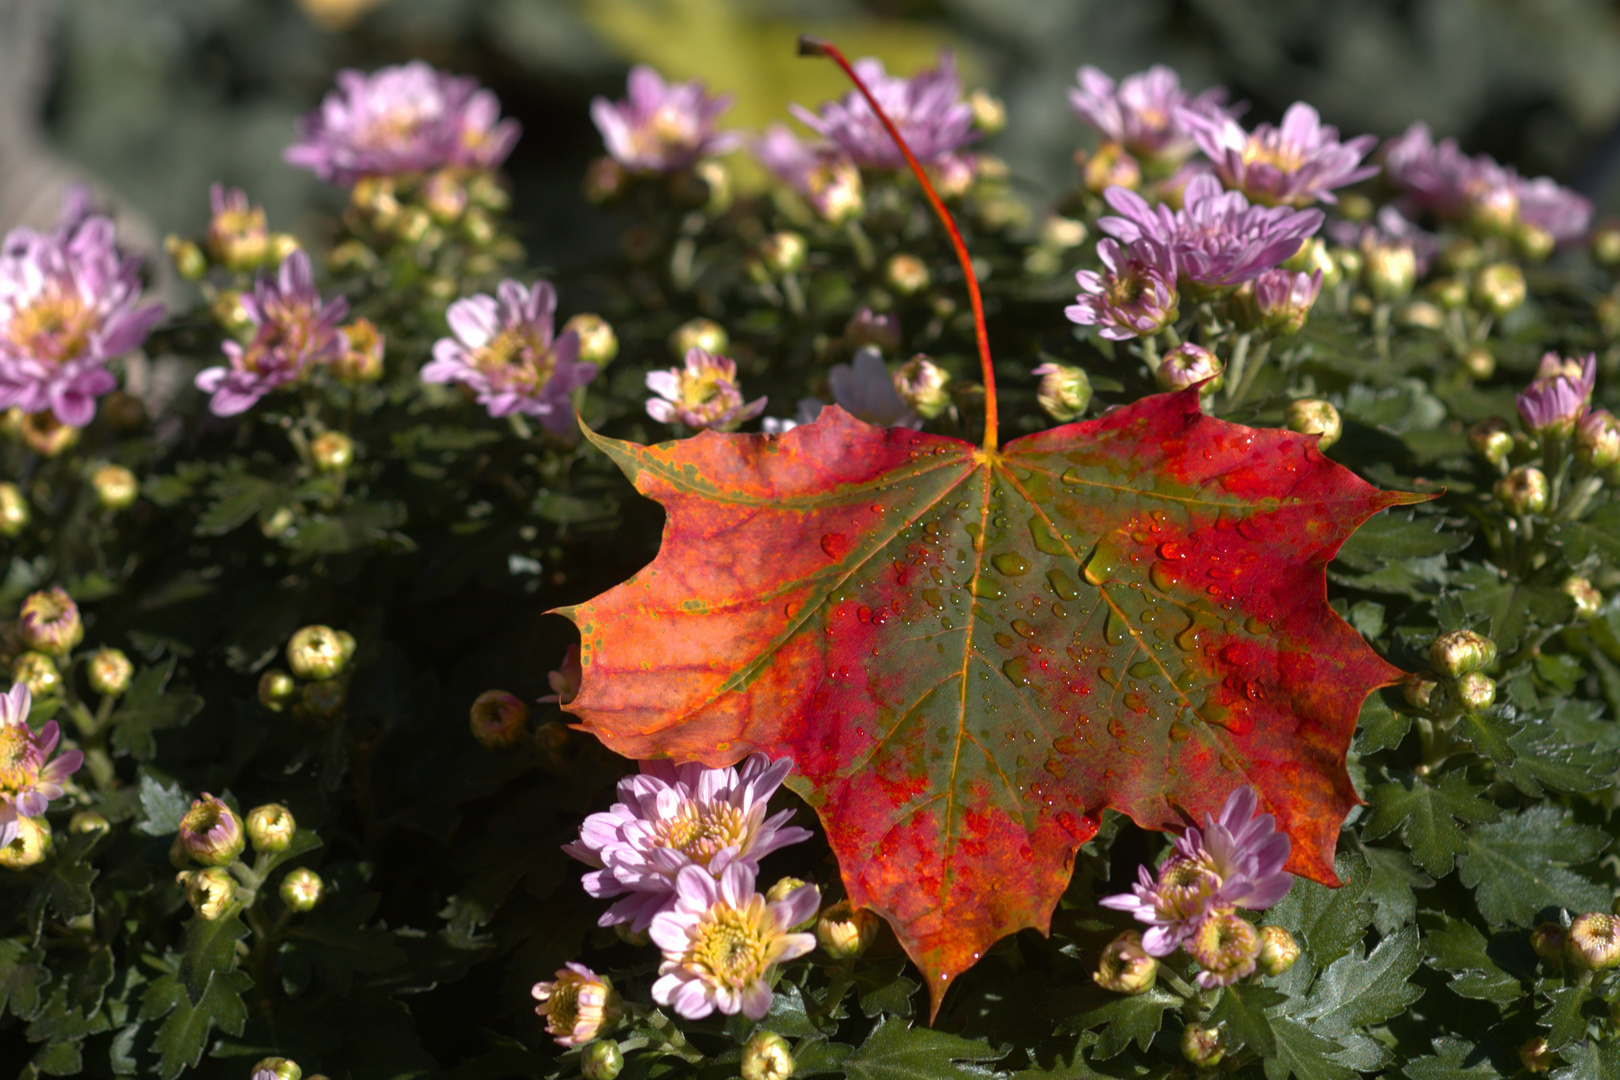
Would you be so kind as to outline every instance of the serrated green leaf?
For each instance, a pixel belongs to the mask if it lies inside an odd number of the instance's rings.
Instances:
[[[111,948],[100,946],[85,953],[69,956],[64,964],[60,958],[53,958],[55,979],[49,998],[26,1030],[28,1040],[38,1042],[77,1042],[87,1036],[107,1031],[111,1021],[102,1011],[106,990],[117,974]]]
[[[40,1005],[40,990],[50,979],[50,973],[40,964],[41,956],[35,953],[23,942],[15,940],[0,940],[0,1018],[8,1012],[22,1020],[31,1020],[38,1012]]]
[[[1510,922],[1527,925],[1543,906],[1560,906],[1576,911],[1607,910],[1610,892],[1567,868],[1593,859],[1610,841],[1602,830],[1570,823],[1563,808],[1544,803],[1505,817],[1501,822],[1471,827],[1467,834],[1467,850],[1458,863],[1463,884],[1475,890],[1476,902],[1487,922],[1495,926]]]
[[[920,983],[903,975],[906,965],[904,958],[897,958],[888,964],[874,965],[856,976],[856,984],[861,1012],[870,1019],[886,1013],[909,1019],[914,1013],[913,1000]]]
[[[1620,1042],[1611,1038],[1602,1040],[1584,1040],[1567,1049],[1563,1055],[1571,1062],[1570,1066],[1552,1071],[1549,1080],[1620,1080]]]
[[[1319,978],[1305,1007],[1291,1013],[1294,1017],[1313,1021],[1311,1030],[1335,1037],[1347,1034],[1357,1028],[1380,1024],[1397,1015],[1423,995],[1423,990],[1408,981],[1421,963],[1422,951],[1416,926],[1406,926],[1385,937],[1364,960],[1359,945],[1329,966]]]
[[[272,512],[286,500],[286,492],[281,484],[241,472],[218,478],[208,489],[214,501],[197,519],[195,530],[199,535],[222,535],[232,531],[256,516]]]
[[[356,973],[371,974],[389,971],[405,962],[405,956],[389,931],[364,925],[375,911],[381,898],[375,894],[367,893],[326,902],[304,921],[287,932],[281,955],[282,970],[296,982],[305,982],[310,968],[320,971],[328,989],[339,996],[349,994]]]
[[[1472,923],[1442,915],[1442,927],[1425,935],[1423,940],[1424,950],[1433,966],[1454,975],[1447,985],[1452,991],[1466,998],[1489,1001],[1505,1008],[1518,1001],[1524,991],[1519,978],[1502,968],[1488,953],[1488,941]]]
[[[801,1039],[795,1044],[792,1052],[795,1066],[794,1076],[802,1077],[842,1071],[844,1063],[855,1048],[849,1045],[831,1042],[821,1035],[813,1035]]]
[[[1339,1043],[1318,1034],[1290,1018],[1280,1017],[1272,1023],[1277,1052],[1264,1060],[1263,1065],[1267,1080],[1286,1080],[1290,1075],[1299,1080],[1357,1080],[1359,1073],[1334,1061],[1333,1057],[1344,1049]]]
[[[183,952],[178,969],[178,974],[191,1002],[195,1004],[201,1000],[211,979],[216,973],[223,974],[236,970],[238,963],[237,942],[247,935],[247,927],[241,920],[239,910],[234,906],[214,920],[203,919],[200,915],[194,915],[187,925]]]
[[[1517,1071],[1517,1061],[1509,1064],[1504,1060],[1500,1066],[1494,1058],[1502,1056],[1487,1048],[1453,1036],[1445,1036],[1432,1041],[1437,1054],[1419,1058],[1408,1063],[1403,1070],[1404,1075],[1413,1080],[1498,1080]]]
[[[155,731],[180,726],[200,712],[204,704],[202,697],[188,693],[166,693],[165,689],[178,663],[178,658],[170,657],[166,662],[141,670],[134,678],[128,691],[113,714],[111,741],[115,752],[132,756],[138,761],[149,761],[156,753]]]
[[[1493,708],[1482,712],[1466,713],[1458,720],[1454,731],[1457,736],[1472,746],[1475,751],[1494,762],[1499,769],[1511,768],[1517,756],[1511,745],[1511,740],[1518,730],[1513,718],[1514,714],[1508,707],[1500,704]]]
[[[992,1073],[980,1063],[998,1060],[1006,1051],[995,1051],[986,1041],[969,1039],[928,1028],[911,1027],[906,1021],[886,1016],[873,1029],[867,1040],[844,1059],[843,1070],[848,1080],[938,1080],[951,1077],[978,1080]]]
[[[160,1057],[158,1073],[160,1080],[173,1080],[200,1061],[211,1033],[216,1028],[230,1035],[241,1035],[246,1023],[247,1011],[241,995],[253,985],[245,972],[235,971],[211,979],[201,1000],[194,1004],[189,999],[182,984],[173,976],[164,976],[152,984],[143,1002],[142,1016],[150,1019],[167,1016],[152,1043]],[[169,1005],[161,1012],[148,1012],[147,1003],[154,1001]]]
[[[1469,784],[1461,770],[1445,774],[1438,785],[1413,777],[1406,777],[1373,788],[1369,797],[1371,811],[1362,833],[1363,839],[1378,839],[1399,829],[1417,864],[1437,878],[1451,873],[1455,857],[1465,849],[1464,833],[1455,822],[1475,824],[1497,821],[1500,815],[1496,805],[1479,796],[1486,788]]]
[[[1547,789],[1566,792],[1587,793],[1604,789],[1612,785],[1620,757],[1615,752],[1588,745],[1580,746],[1568,745],[1549,721],[1528,716],[1518,732],[1508,740],[1515,757],[1511,765],[1499,768],[1499,773],[1526,794],[1539,799]]]
[[[1226,1043],[1233,1048],[1248,1047],[1267,1058],[1276,1056],[1277,1048],[1272,1025],[1266,1011],[1280,1004],[1286,999],[1278,991],[1262,984],[1232,985],[1224,988],[1220,998],[1209,1017],[1209,1023],[1224,1026]]]
[[[1334,869],[1343,884],[1334,890],[1305,879],[1296,879],[1288,895],[1267,912],[1267,920],[1290,931],[1316,966],[1326,966],[1345,954],[1362,936],[1373,915],[1373,905],[1365,897],[1371,878],[1371,868],[1365,857],[1353,850],[1339,852]]]
[[[100,871],[84,859],[99,841],[101,834],[90,833],[71,835],[57,846],[55,857],[45,864],[47,869],[37,882],[27,904],[29,925],[38,929],[47,910],[54,910],[65,922],[94,912],[95,902],[91,887]]]
[[[33,1063],[40,1073],[57,1076],[71,1076],[80,1074],[83,1069],[82,1047],[79,1041],[50,1042],[35,1055]]]
[[[1367,755],[1398,746],[1411,726],[1411,715],[1393,710],[1380,694],[1375,692],[1364,702],[1358,721],[1354,745],[1358,754]]]
[[[1558,587],[1530,584],[1515,580],[1503,580],[1494,568],[1476,566],[1452,577],[1452,583],[1467,589],[1459,595],[1463,608],[1471,615],[1485,618],[1488,623],[1487,635],[1495,642],[1503,655],[1514,653],[1531,629],[1564,626],[1574,618],[1574,601]]]
[[[1414,890],[1432,887],[1436,880],[1415,867],[1408,852],[1398,847],[1387,848],[1361,845],[1360,850],[1367,859],[1372,871],[1367,894],[1374,904],[1373,925],[1382,936],[1392,933],[1395,929],[1414,920],[1417,906]]]
[[[140,815],[133,829],[139,833],[154,837],[170,836],[178,832],[180,822],[190,805],[190,800],[178,783],[165,784],[143,771],[139,779],[140,802]]]
[[[1551,1005],[1538,1016],[1537,1024],[1549,1029],[1546,1036],[1549,1048],[1556,1051],[1586,1036],[1587,1024],[1583,1009],[1588,997],[1588,988],[1583,986],[1562,986],[1550,990]]]
[[[1620,565],[1620,504],[1610,502],[1598,507],[1582,521],[1568,521],[1557,524],[1553,536],[1564,544],[1567,559],[1576,564],[1595,551],[1613,565]]]
[[[1162,1025],[1164,1011],[1181,1006],[1181,998],[1156,985],[1137,995],[1120,995],[1089,986],[1080,990],[1078,1007],[1058,1024],[1058,1032],[1063,1033],[1096,1030],[1099,1036],[1092,1055],[1097,1060],[1106,1060],[1124,1051],[1133,1043],[1145,1051]]]

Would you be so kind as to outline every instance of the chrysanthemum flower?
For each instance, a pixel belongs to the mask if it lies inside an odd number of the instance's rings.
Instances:
[[[645,386],[660,396],[648,400],[646,408],[649,415],[665,424],[679,422],[691,428],[731,431],[763,412],[767,402],[766,396],[744,404],[734,360],[716,355],[700,347],[693,347],[686,352],[684,367],[648,372]]]
[[[547,1032],[561,1045],[567,1047],[583,1045],[603,1034],[619,1016],[618,995],[609,979],[578,963],[569,962],[557,972],[554,980],[537,982],[530,991],[538,1003],[536,1013],[545,1019]]]
[[[262,207],[252,205],[244,191],[215,183],[210,187],[210,201],[212,212],[207,231],[207,245],[209,253],[217,262],[232,269],[254,269],[271,260],[271,238],[265,213]]]
[[[1219,181],[1209,175],[1197,175],[1187,182],[1180,211],[1164,205],[1151,206],[1137,193],[1118,186],[1109,188],[1104,198],[1119,216],[1104,216],[1098,226],[1127,246],[1144,239],[1156,241],[1172,252],[1180,281],[1209,289],[1233,286],[1252,279],[1295,254],[1303,240],[1314,234],[1324,218],[1320,210],[1252,206],[1242,193],[1222,191]]]
[[[629,74],[626,99],[617,103],[598,96],[591,104],[591,115],[611,156],[626,168],[638,171],[664,173],[691,166],[703,157],[726,153],[736,146],[740,135],[716,131],[716,119],[732,106],[731,95],[711,96],[700,81],[668,84],[650,67],[638,65]]]
[[[454,77],[419,60],[384,68],[369,75],[353,69],[337,73],[337,88],[327,94],[320,107],[301,119],[299,140],[282,153],[288,164],[310,169],[325,181],[349,187],[364,177],[419,173],[447,167],[483,170],[496,167],[509,155],[521,131],[516,120],[499,120],[499,100],[470,77]]]
[[[36,817],[44,813],[49,803],[64,794],[63,783],[81,766],[84,755],[77,749],[51,757],[60,737],[59,727],[54,720],[46,722],[36,734],[26,721],[31,707],[31,696],[27,687],[19,683],[0,696],[0,848],[10,844],[18,833],[18,817]]]
[[[1543,355],[1535,379],[1516,398],[1516,406],[1526,429],[1534,434],[1554,433],[1569,435],[1588,408],[1595,384],[1596,366],[1594,353],[1580,359],[1565,359],[1553,351]]]
[[[1262,325],[1275,332],[1286,334],[1296,333],[1302,328],[1321,290],[1323,276],[1320,270],[1309,273],[1276,268],[1263,273],[1254,280],[1254,309]]]
[[[1316,202],[1337,202],[1332,190],[1367,178],[1379,172],[1379,166],[1360,164],[1378,140],[1369,134],[1340,143],[1336,127],[1322,124],[1315,108],[1298,101],[1287,110],[1279,127],[1261,123],[1251,134],[1230,117],[1187,110],[1182,119],[1226,186],[1243,192],[1252,202],[1270,206],[1285,205],[1300,207]]]
[[[599,869],[583,878],[586,893],[599,898],[628,895],[608,909],[599,920],[602,926],[628,922],[635,933],[647,928],[657,913],[673,905],[677,874],[686,866],[696,866],[715,877],[736,861],[754,867],[768,853],[811,837],[809,830],[788,825],[792,810],[766,817],[767,802],[793,766],[788,758],[772,763],[763,753],[754,753],[737,768],[710,769],[694,763],[677,767],[663,761],[642,763],[642,774],[624,778],[618,784],[619,801],[607,811],[586,817],[579,841],[565,846],[564,852]]]
[[[1182,116],[1182,111],[1214,119],[1226,117],[1224,88],[1211,88],[1193,97],[1182,88],[1175,70],[1162,65],[1125,77],[1117,84],[1099,69],[1087,65],[1077,70],[1078,87],[1069,89],[1070,104],[1080,119],[1112,142],[1120,144],[1135,157],[1152,162],[1163,171],[1171,171],[1194,151],[1196,143]]]
[[[433,347],[434,359],[421,370],[421,379],[431,383],[460,383],[472,389],[492,417],[521,413],[535,417],[551,432],[568,435],[577,429],[571,399],[572,391],[589,383],[600,370],[598,366],[578,359],[579,335],[571,330],[553,338],[556,290],[543,280],[528,288],[509,278],[498,285],[496,298],[481,293],[454,302],[446,313],[454,337],[440,338]]]
[[[14,406],[31,415],[50,411],[61,424],[82,428],[93,418],[96,398],[115,389],[118,381],[106,367],[108,361],[138,348],[164,313],[161,305],[140,306],[139,257],[122,257],[115,246],[115,227],[109,217],[88,214],[88,192],[77,187],[64,197],[63,221],[56,231],[47,234],[24,228],[12,229],[0,243],[0,411]]]
[[[1282,869],[1292,848],[1288,836],[1276,832],[1273,815],[1256,813],[1258,802],[1253,788],[1243,785],[1229,796],[1218,819],[1206,814],[1204,830],[1191,826],[1174,844],[1173,852],[1155,876],[1139,867],[1139,881],[1129,894],[1115,894],[1099,901],[1103,906],[1127,912],[1150,928],[1144,933],[1143,946],[1150,955],[1166,956],[1195,933],[1211,913],[1240,907],[1260,911],[1279,901],[1291,888],[1293,876]]]
[[[697,866],[688,866],[679,873],[674,909],[660,913],[651,923],[651,938],[665,954],[651,996],[689,1020],[702,1018],[717,1010],[730,1016],[741,1012],[754,1021],[764,1018],[770,1007],[772,979],[776,965],[810,952],[816,945],[815,935],[788,929],[812,916],[819,904],[819,892],[814,885],[801,886],[780,902],[770,902],[754,891],[756,871],[752,864],[738,861],[728,865],[718,880]]]
[[[1164,244],[1143,237],[1125,248],[1112,239],[1103,239],[1096,247],[1107,273],[1085,270],[1076,273],[1082,291],[1074,304],[1065,309],[1066,316],[1076,324],[1100,326],[1099,336],[1112,340],[1152,337],[1177,319],[1176,262]]]
[[[823,219],[833,224],[840,224],[864,210],[864,194],[859,169],[852,158],[839,147],[829,142],[810,143],[800,139],[784,125],[774,123],[752,145],[753,153],[773,174],[796,190]]]
[[[855,61],[852,66],[900,132],[918,161],[925,164],[933,163],[977,138],[971,104],[963,99],[962,86],[951,52],[942,51],[937,65],[910,78],[888,75],[880,59],[868,58]],[[823,103],[819,114],[795,104],[790,107],[794,115],[811,129],[842,148],[861,167],[904,169],[907,163],[885,128],[859,91],[852,91],[841,101]]]
[[[1205,989],[1229,985],[1253,973],[1261,950],[1260,937],[1253,925],[1232,911],[1213,913],[1206,918],[1185,943],[1186,951],[1204,969],[1197,974],[1197,984]]]

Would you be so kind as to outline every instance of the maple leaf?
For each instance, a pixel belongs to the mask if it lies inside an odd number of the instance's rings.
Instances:
[[[1195,391],[1149,397],[1096,419],[1020,438],[999,451],[917,431],[873,428],[830,406],[816,422],[779,436],[707,434],[649,447],[588,434],[667,515],[660,555],[634,578],[564,613],[580,628],[583,688],[567,708],[608,747],[626,756],[729,764],[756,750],[796,762],[789,784],[819,813],[853,903],[881,913],[928,979],[933,1001],[998,938],[1027,926],[1046,931],[1077,851],[1109,807],[1152,829],[1181,829],[1247,783],[1294,843],[1289,870],[1332,885],[1335,838],[1356,797],[1344,764],[1360,706],[1370,691],[1403,677],[1326,605],[1325,566],[1352,531],[1377,510],[1427,497],[1378,490],[1321,456],[1314,437],[1244,427],[1203,415]]]

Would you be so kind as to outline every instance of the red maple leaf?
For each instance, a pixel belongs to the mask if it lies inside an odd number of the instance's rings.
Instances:
[[[867,426],[835,407],[783,436],[713,434],[649,447],[589,435],[668,516],[659,556],[629,581],[563,613],[580,628],[583,688],[567,708],[608,747],[626,756],[729,764],[756,750],[796,762],[790,783],[819,813],[853,904],[881,913],[927,977],[935,1009],[950,983],[999,938],[1026,926],[1046,931],[1079,846],[1095,834],[1102,809],[1114,808],[1148,829],[1180,829],[1247,783],[1293,841],[1290,870],[1332,885],[1335,838],[1356,796],[1345,768],[1347,749],[1366,694],[1402,677],[1326,605],[1325,567],[1348,536],[1375,511],[1426,496],[1378,491],[1320,454],[1314,437],[1243,427],[1203,415],[1196,391],[1151,397],[1103,416],[995,446],[993,379],[980,329],[990,417],[984,448],[950,437]],[[976,313],[979,295],[959,244]]]

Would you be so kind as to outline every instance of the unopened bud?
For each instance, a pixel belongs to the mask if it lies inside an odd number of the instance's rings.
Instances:
[[[1132,930],[1123,932],[1111,941],[1102,951],[1093,978],[1097,985],[1109,991],[1130,995],[1143,993],[1155,984],[1159,961],[1144,951],[1140,932]]]
[[[1578,575],[1571,575],[1562,582],[1561,590],[1573,600],[1577,617],[1583,621],[1588,621],[1596,617],[1601,609],[1603,601],[1602,595],[1591,583],[1588,579]]]
[[[1599,408],[1588,411],[1577,423],[1574,436],[1576,457],[1596,471],[1606,470],[1620,462],[1620,420],[1606,409]]]
[[[925,355],[918,354],[901,366],[893,377],[895,387],[901,398],[919,415],[925,419],[934,419],[944,412],[951,400],[947,389],[950,379],[949,374]]]
[[[62,677],[54,659],[40,652],[28,651],[20,654],[12,661],[11,670],[12,680],[27,687],[35,700],[53,696],[62,690]]]
[[[891,257],[885,266],[884,279],[890,288],[904,296],[916,295],[929,287],[932,278],[927,266],[919,257],[902,253]]]
[[[1515,444],[1513,436],[1506,422],[1496,416],[1476,422],[1469,430],[1468,437],[1470,445],[1474,452],[1492,465],[1497,465],[1506,459],[1513,449]]]
[[[489,690],[479,694],[470,708],[470,726],[473,736],[486,750],[497,750],[509,748],[517,744],[524,734],[529,714],[528,706],[516,696],[501,690]]]
[[[302,1070],[294,1061],[280,1057],[265,1057],[255,1065],[250,1080],[303,1080]]]
[[[1600,912],[1592,912],[1576,916],[1568,929],[1565,946],[1566,957],[1578,966],[1594,970],[1604,970],[1620,966],[1620,917]]]
[[[300,689],[294,712],[300,719],[317,721],[331,718],[337,715],[346,701],[346,691],[343,681],[338,679],[328,679],[308,683]]]
[[[570,645],[565,652],[559,668],[548,672],[547,680],[555,696],[541,699],[543,701],[552,700],[564,705],[572,702],[579,692],[584,678],[579,645]]]
[[[759,254],[765,268],[774,276],[780,277],[796,273],[804,267],[809,248],[803,235],[797,232],[783,230],[768,235],[759,245]]]
[[[201,870],[181,871],[175,878],[183,888],[188,902],[197,916],[205,921],[215,921],[225,913],[235,898],[237,886],[229,872],[219,867],[212,867]]]
[[[969,95],[968,103],[973,115],[974,126],[986,135],[996,134],[1005,128],[1007,121],[1007,113],[1005,105],[1000,99],[981,88],[975,90]]]
[[[246,821],[247,834],[256,852],[263,853],[280,853],[288,849],[297,830],[295,819],[287,808],[279,804],[267,804],[254,808],[249,814]]]
[[[297,681],[288,673],[275,668],[264,672],[259,681],[257,691],[259,702],[271,711],[278,712],[292,702],[298,691]]]
[[[207,259],[202,250],[195,242],[170,234],[164,239],[164,249],[174,262],[177,271],[185,280],[195,281],[200,279],[206,274],[208,266]]]
[[[1459,362],[1463,371],[1476,381],[1484,381],[1490,379],[1496,372],[1496,362],[1490,350],[1482,347],[1477,347],[1467,351]]]
[[[678,327],[671,333],[668,344],[671,351],[677,358],[683,359],[692,348],[699,348],[716,355],[725,353],[729,345],[729,337],[724,327],[710,319],[696,317]]]
[[[1592,256],[1599,264],[1609,267],[1620,266],[1620,221],[1612,218],[1604,221],[1593,231],[1589,240]]]
[[[754,1034],[744,1048],[740,1071],[742,1080],[789,1080],[796,1067],[787,1042],[782,1036],[772,1031],[761,1029]]]
[[[1210,393],[1219,389],[1224,379],[1224,364],[1210,351],[1190,341],[1177,346],[1166,353],[1154,375],[1156,382],[1161,389],[1175,391],[1201,384],[1200,393]]]
[[[1484,311],[1496,316],[1504,315],[1514,310],[1522,304],[1526,296],[1526,283],[1522,272],[1516,264],[1500,262],[1481,267],[1473,281],[1472,296],[1474,305]]]
[[[1359,279],[1364,267],[1365,261],[1358,250],[1351,248],[1338,248],[1330,250],[1330,255],[1337,267],[1340,280],[1350,279],[1355,280]]]
[[[116,511],[124,509],[133,504],[139,493],[139,483],[134,474],[126,468],[112,464],[105,464],[95,469],[91,474],[90,481],[100,505],[107,510]]]
[[[816,938],[825,952],[834,959],[845,959],[861,956],[876,938],[879,926],[878,917],[868,909],[853,910],[847,900],[840,901],[824,910],[817,919],[815,931]]]
[[[1551,231],[1527,222],[1520,222],[1513,234],[1514,246],[1525,263],[1536,264],[1545,261],[1553,252],[1557,244],[1557,239]]]
[[[1443,711],[1443,707],[1449,699],[1449,694],[1438,680],[1428,675],[1420,674],[1409,677],[1403,685],[1403,694],[1408,703],[1418,708],[1434,712]]]
[[[615,1080],[623,1068],[624,1060],[621,1049],[614,1040],[596,1040],[586,1045],[580,1056],[580,1068],[585,1080]]]
[[[69,822],[70,833],[76,835],[82,835],[105,832],[110,829],[111,824],[105,816],[95,811],[79,811],[73,815]]]
[[[1434,670],[1443,675],[1454,677],[1489,667],[1497,658],[1497,648],[1492,640],[1471,630],[1464,629],[1445,633],[1436,638],[1429,651],[1430,663]]]
[[[340,432],[328,431],[316,437],[310,444],[310,452],[318,471],[333,473],[345,471],[354,463],[354,443],[350,437]]]
[[[1109,187],[1118,186],[1133,189],[1139,188],[1142,181],[1141,164],[1117,142],[1102,143],[1092,155],[1076,152],[1075,161],[1080,168],[1084,188],[1093,194],[1102,195]]]
[[[1547,1038],[1538,1036],[1530,1039],[1520,1046],[1518,1052],[1520,1059],[1526,1070],[1533,1074],[1547,1073],[1555,1062]]]
[[[613,326],[600,316],[592,313],[581,313],[571,317],[563,327],[563,334],[572,331],[578,335],[579,341],[578,359],[603,368],[618,355],[619,344]]]
[[[246,839],[241,820],[226,803],[205,792],[200,799],[195,800],[180,822],[178,835],[181,847],[190,860],[207,866],[224,866],[236,860],[244,848]]]
[[[721,215],[733,204],[735,193],[735,187],[730,169],[721,160],[709,159],[698,163],[691,169],[690,176],[703,185],[703,209],[711,216]]]
[[[898,348],[901,340],[901,330],[898,317],[893,312],[876,312],[869,307],[861,307],[850,319],[845,327],[843,335],[845,344],[856,349],[867,344],[883,352],[890,352]]]
[[[344,340],[344,350],[329,364],[333,375],[345,385],[353,386],[377,381],[385,372],[384,360],[386,345],[386,338],[369,319],[358,318],[341,328]]]
[[[1485,253],[1477,241],[1462,236],[1446,245],[1441,252],[1440,261],[1443,268],[1448,272],[1456,274],[1465,274],[1477,268],[1484,261]]]
[[[22,643],[29,649],[55,657],[65,656],[83,640],[84,628],[78,608],[66,591],[57,586],[29,595],[22,603],[19,618],[19,632]]]
[[[1395,321],[1398,325],[1438,331],[1443,328],[1445,319],[1444,313],[1436,304],[1423,300],[1411,300],[1401,306],[1395,313]]]
[[[100,649],[91,656],[87,666],[87,678],[91,688],[101,695],[107,697],[119,697],[128,690],[134,673],[133,665],[125,653],[115,648],[105,647]]]
[[[1448,276],[1431,281],[1425,288],[1426,293],[1436,305],[1445,310],[1456,310],[1466,305],[1469,298],[1469,288],[1467,283],[1457,276]]]
[[[1321,399],[1306,398],[1292,401],[1286,409],[1286,423],[1290,430],[1302,434],[1319,436],[1317,445],[1319,449],[1326,449],[1339,441],[1342,433],[1342,421],[1336,408],[1330,403]]]
[[[15,537],[21,534],[31,521],[31,511],[27,501],[16,484],[9,482],[0,482],[0,536]]]
[[[324,897],[324,881],[313,871],[299,866],[288,872],[282,881],[279,890],[279,896],[286,907],[295,912],[307,912],[314,909]]]
[[[18,816],[15,821],[17,831],[11,842],[0,848],[0,869],[23,870],[42,862],[52,848],[51,828],[45,817],[41,815],[34,817]]]
[[[1529,936],[1530,945],[1535,954],[1542,959],[1553,959],[1561,956],[1566,946],[1567,934],[1565,928],[1555,923],[1542,923],[1533,928]]]
[[[323,680],[330,679],[342,672],[354,650],[354,639],[346,633],[341,633],[323,625],[310,625],[293,633],[286,650],[288,661],[294,675],[304,680]]]
[[[771,903],[781,902],[786,899],[789,894],[808,883],[803,880],[793,876],[784,876],[776,881],[766,893],[766,900]],[[815,922],[813,918],[805,922],[807,926]],[[796,927],[792,929],[800,929]]]
[[[1201,1023],[1189,1023],[1183,1029],[1181,1047],[1184,1058],[1193,1065],[1200,1068],[1208,1068],[1219,1064],[1225,1054],[1225,1041],[1220,1027]]]
[[[1300,946],[1288,930],[1276,925],[1267,925],[1260,928],[1260,948],[1257,960],[1258,966],[1266,975],[1282,975],[1291,968],[1300,954]]]
[[[615,200],[622,195],[629,185],[630,177],[624,167],[611,157],[604,156],[593,160],[587,169],[584,185],[584,193],[591,203],[601,205]]]
[[[1070,422],[1083,415],[1091,400],[1093,391],[1087,373],[1079,368],[1047,362],[1035,368],[1032,373],[1041,378],[1037,393],[1038,402],[1047,415],[1061,423]]]
[[[1054,215],[1045,219],[1041,226],[1039,240],[1040,246],[1056,250],[1066,250],[1083,244],[1089,232],[1084,222],[1073,218]]]
[[[1546,475],[1538,468],[1526,465],[1515,468],[1495,483],[1494,492],[1499,501],[1513,514],[1539,514],[1547,508],[1549,495],[1549,484]]]
[[[1416,278],[1416,260],[1414,251],[1410,244],[1403,242],[1375,243],[1364,246],[1363,253],[1362,280],[1374,300],[1393,301],[1403,299],[1411,292]]]
[[[638,948],[647,946],[651,940],[650,935],[646,930],[638,931],[632,930],[632,923],[615,923],[613,928],[617,937],[626,944]]]
[[[1495,701],[1497,690],[1495,681],[1481,672],[1472,672],[1463,675],[1455,681],[1455,692],[1458,703],[1468,712],[1475,713],[1488,709]]]

